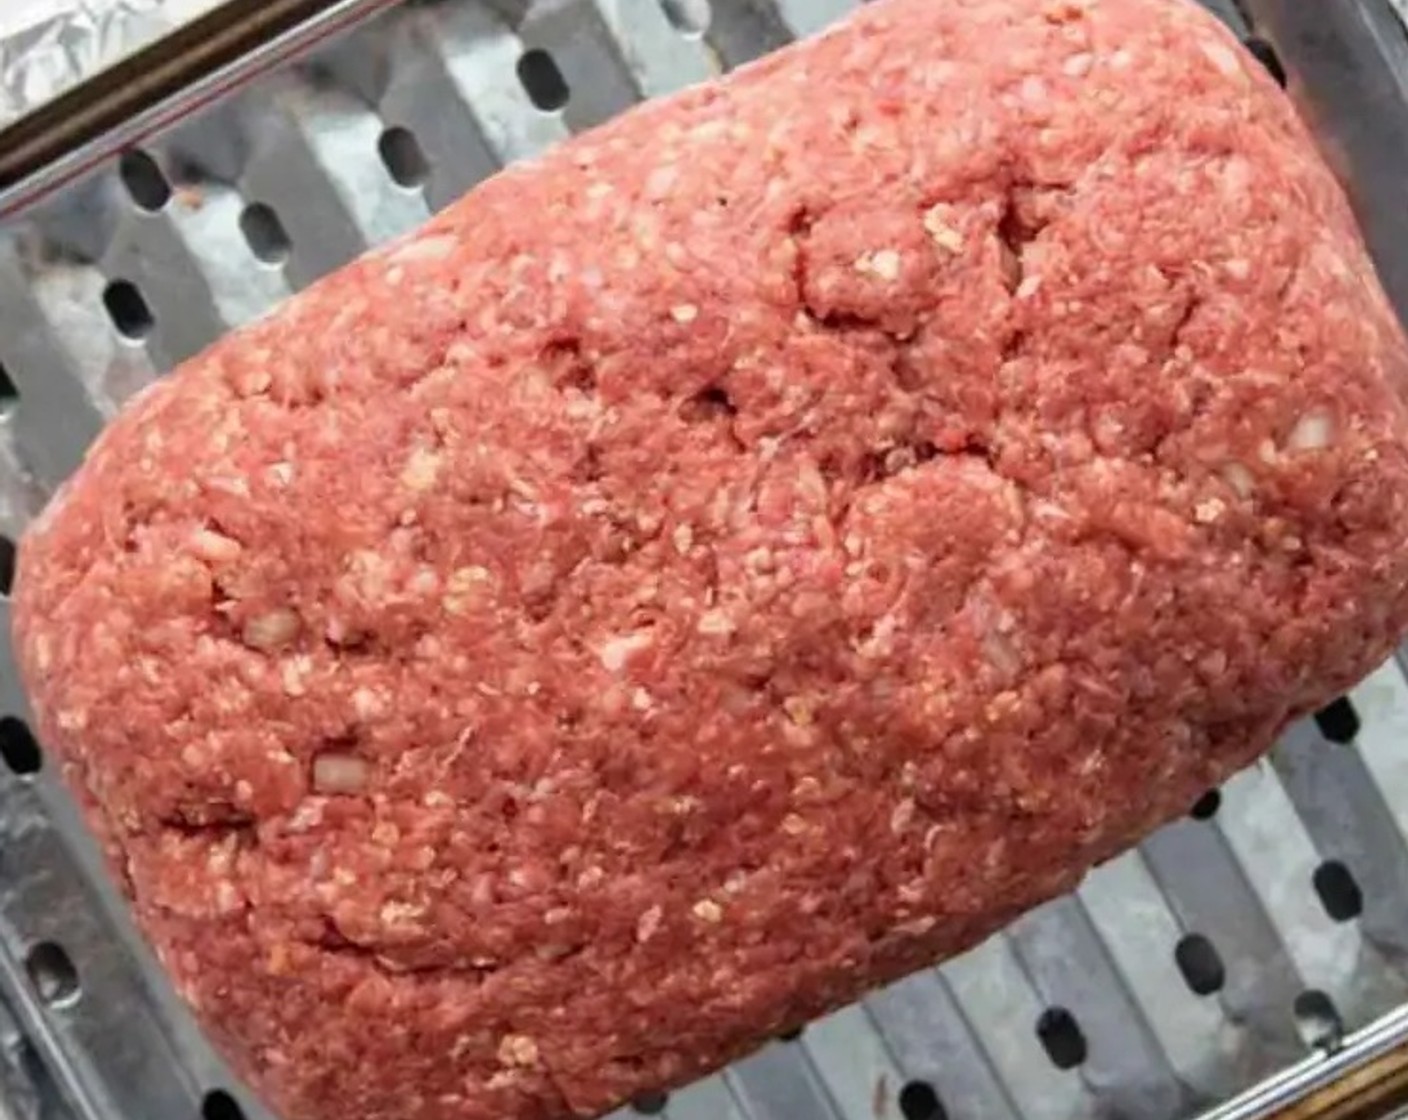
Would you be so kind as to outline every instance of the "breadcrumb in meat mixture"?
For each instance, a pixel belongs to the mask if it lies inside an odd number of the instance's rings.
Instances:
[[[559,1120],[695,1077],[807,1018],[968,946],[1166,820],[1265,749],[1285,721],[1322,703],[1386,655],[1408,620],[1408,460],[1404,409],[1408,353],[1337,186],[1274,85],[1209,16],[1182,0],[880,0],[828,35],[625,117],[482,185],[419,232],[361,259],[190,362],[123,412],[23,543],[15,605],[18,648],[44,742],[57,753],[164,963],[216,1042],[287,1120]]]

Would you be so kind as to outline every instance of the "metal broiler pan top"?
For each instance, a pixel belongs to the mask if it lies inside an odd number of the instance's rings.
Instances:
[[[853,7],[854,0],[482,0],[271,2],[222,7],[286,15],[214,50],[176,38],[138,58],[154,85],[79,86],[60,120],[33,115],[0,136],[0,584],[8,587],[15,538],[122,400],[180,360],[370,246],[409,228],[495,170],[649,97],[706,77],[821,27]],[[1408,1092],[1408,881],[1408,677],[1394,660],[1344,700],[1289,733],[1273,757],[1203,798],[1190,815],[964,957],[878,993],[692,1088],[636,1106],[678,1120],[1154,1120],[1388,1116]],[[27,725],[8,648],[0,649],[0,1120],[237,1120],[261,1115],[207,1049],[129,925]],[[1408,311],[1408,36],[1391,0],[1207,0],[1271,65],[1278,65],[1350,190],[1392,296]]]

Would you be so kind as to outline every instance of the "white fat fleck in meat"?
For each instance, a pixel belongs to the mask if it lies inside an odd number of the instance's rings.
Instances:
[[[1285,445],[1287,450],[1293,452],[1304,452],[1324,450],[1334,443],[1334,419],[1327,409],[1316,408],[1301,416],[1289,434]]]
[[[1205,57],[1225,76],[1233,77],[1243,72],[1240,62],[1235,52],[1223,42],[1208,40],[1200,44],[1200,48]]]
[[[494,576],[488,569],[481,566],[468,566],[454,571],[448,579],[441,604],[447,613],[457,615],[468,613],[478,605],[488,600],[493,592]]]
[[[934,244],[952,254],[958,254],[964,247],[964,237],[954,223],[956,219],[952,207],[944,203],[938,203],[926,211],[923,220],[924,227]]]
[[[657,168],[647,177],[644,189],[644,194],[647,200],[658,201],[667,197],[676,185],[679,175],[678,166],[669,164]]]
[[[50,669],[53,659],[53,646],[49,635],[40,630],[30,642],[31,656],[36,667],[42,674]]]
[[[1210,524],[1216,522],[1225,512],[1226,506],[1220,499],[1213,497],[1199,502],[1195,507],[1194,514],[1197,521],[1204,524]]]
[[[410,453],[401,474],[402,485],[408,489],[417,492],[424,492],[433,489],[438,478],[442,464],[442,456],[427,448],[419,447]]]
[[[1251,162],[1243,156],[1234,155],[1227,158],[1222,167],[1223,192],[1230,200],[1241,203],[1253,190],[1253,168]]]
[[[735,625],[727,613],[720,609],[715,609],[706,612],[702,615],[697,626],[698,632],[703,635],[717,637],[726,637],[732,635],[736,629]]]
[[[787,697],[783,702],[783,709],[791,723],[799,727],[810,727],[815,721],[816,710],[814,702],[808,697],[799,695]]]
[[[639,943],[644,944],[650,941],[662,924],[663,916],[663,908],[658,904],[652,906],[643,913],[638,920],[636,930],[636,938]]]
[[[1239,462],[1229,462],[1223,466],[1221,473],[1224,479],[1238,496],[1245,499],[1251,496],[1255,487],[1254,477],[1248,468]]]
[[[893,650],[894,638],[898,630],[898,621],[892,613],[887,613],[876,622],[868,636],[853,643],[853,648],[863,657],[869,659],[879,659],[889,655]]]
[[[244,547],[236,540],[213,530],[201,528],[195,531],[191,539],[191,548],[197,557],[211,563],[225,563],[239,559]]]
[[[399,843],[402,834],[400,829],[393,821],[381,820],[374,825],[371,832],[372,843],[388,848],[393,847]]]
[[[305,654],[300,654],[283,662],[280,667],[280,677],[285,693],[291,697],[300,697],[306,694],[308,681],[313,671],[313,659]]]
[[[324,811],[327,801],[321,797],[310,797],[302,801],[289,819],[286,828],[290,833],[302,833],[321,825],[324,818]]]
[[[459,240],[453,236],[443,234],[439,235],[413,237],[402,244],[391,248],[385,259],[389,265],[405,265],[422,261],[437,261],[446,259],[455,251],[459,244]]]
[[[229,914],[243,907],[243,898],[236,887],[228,881],[222,880],[216,886],[215,890],[216,894],[215,901],[217,910],[222,914]]]
[[[366,787],[370,776],[370,765],[365,759],[342,753],[327,752],[319,755],[314,759],[312,771],[312,783],[314,790],[320,793],[349,795],[361,793]]]
[[[578,875],[577,886],[581,889],[589,889],[599,886],[605,881],[606,877],[604,870],[596,865],[587,868]]]
[[[931,916],[925,916],[899,924],[896,928],[899,933],[915,938],[922,937],[930,933],[937,924],[937,919]]]
[[[347,562],[348,574],[338,585],[353,597],[371,603],[379,603],[387,600],[391,587],[391,562],[380,553],[369,549],[361,549],[349,555]]]
[[[693,910],[694,915],[702,921],[711,924],[718,924],[723,920],[724,914],[722,906],[717,902],[711,899],[703,899],[695,903]]]
[[[1048,98],[1048,87],[1042,79],[1034,75],[1030,75],[1023,79],[1020,88],[1020,95],[1024,101],[1034,104],[1044,103]]]
[[[511,1034],[503,1037],[498,1048],[498,1059],[504,1066],[532,1066],[537,1063],[539,1056],[538,1046],[530,1036],[519,1034]]]
[[[420,565],[412,574],[406,584],[407,591],[416,596],[427,596],[436,593],[439,588],[439,576],[435,569],[428,565]]]
[[[359,719],[366,720],[383,714],[386,709],[386,703],[384,697],[376,690],[363,686],[355,689],[351,696],[353,711]]]
[[[1087,51],[1073,55],[1066,59],[1062,66],[1063,73],[1071,77],[1085,77],[1091,70],[1094,63],[1094,56]]]
[[[213,875],[228,875],[233,868],[238,850],[238,837],[231,836],[224,841],[218,843],[212,847],[207,858],[207,871]]]
[[[653,643],[653,636],[647,629],[611,637],[599,647],[598,655],[602,664],[609,672],[620,673],[625,669],[633,655],[650,647]]]
[[[855,262],[854,266],[857,271],[888,282],[895,282],[901,274],[902,258],[900,253],[893,249],[882,249],[871,253],[862,254]]]
[[[278,608],[253,617],[246,621],[242,629],[242,641],[249,647],[265,651],[276,650],[290,643],[296,636],[300,627],[299,615],[290,608]]]
[[[1040,290],[1044,279],[1039,275],[1027,275],[1020,282],[1015,292],[1015,297],[1019,300],[1029,300],[1035,297]]]
[[[248,481],[244,476],[213,476],[205,480],[205,485],[207,489],[227,494],[242,499],[250,497],[250,489]]]
[[[1004,676],[1009,678],[1017,675],[1022,670],[1022,658],[1015,644],[1009,636],[996,627],[985,631],[982,638],[982,648],[987,661]]]
[[[378,915],[381,925],[388,927],[415,927],[420,919],[427,915],[428,909],[425,905],[396,900],[389,900],[382,905]]]

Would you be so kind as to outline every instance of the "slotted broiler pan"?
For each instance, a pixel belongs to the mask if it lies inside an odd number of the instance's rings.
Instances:
[[[859,0],[233,0],[208,12],[11,121],[0,134],[0,578],[13,568],[13,541],[123,399],[227,330],[373,245],[409,228],[498,168],[651,97],[732,67],[838,18]],[[1290,732],[1271,759],[1202,798],[1190,815],[964,957],[878,993],[694,1087],[623,1110],[685,1120],[1251,1120],[1264,1117],[1387,1118],[1408,1107],[1408,660],[1401,654],[1345,698]],[[0,649],[0,1120],[235,1120],[263,1115],[207,1049],[129,925],[26,720],[8,648]],[[1351,194],[1391,297],[1408,316],[1408,26],[1397,0],[1206,0],[1289,87]]]

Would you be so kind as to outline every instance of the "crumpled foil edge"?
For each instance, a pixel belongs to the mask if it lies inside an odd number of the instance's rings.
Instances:
[[[4,127],[186,22],[219,6],[222,0],[0,0],[0,127]]]
[[[10,123],[183,24],[219,6],[222,0],[0,0],[0,128]],[[1388,0],[1392,9],[1401,18],[1408,35],[1408,0]]]

